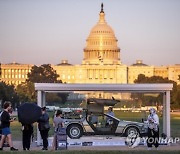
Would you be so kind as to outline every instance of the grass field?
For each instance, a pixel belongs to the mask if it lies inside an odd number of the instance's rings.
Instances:
[[[123,112],[115,111],[115,113],[116,117],[117,117],[124,120],[136,121],[141,122],[141,119],[146,117],[145,113],[128,112]],[[171,117],[171,136],[174,137],[180,137],[180,114],[172,114]],[[11,123],[12,136],[13,134],[13,140],[21,140],[21,125],[18,121]],[[160,116],[159,115],[160,119],[160,134],[162,131],[162,117]],[[51,112],[49,113],[50,117],[50,121],[51,127],[52,125],[52,121],[53,113]],[[49,136],[52,136],[53,134],[53,128],[52,126],[49,133]],[[36,139],[36,124],[34,124],[34,135]]]

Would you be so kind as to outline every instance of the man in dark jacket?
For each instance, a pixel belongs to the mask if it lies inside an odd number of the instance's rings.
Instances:
[[[43,141],[43,146],[42,150],[48,150],[48,132],[50,128],[49,121],[49,116],[46,112],[46,107],[41,108],[42,110],[42,115],[38,121],[38,126],[41,136],[41,137]]]

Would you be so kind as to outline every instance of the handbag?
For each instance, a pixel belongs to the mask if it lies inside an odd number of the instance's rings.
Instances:
[[[45,129],[50,129],[50,127],[49,123],[46,123],[44,126]]]

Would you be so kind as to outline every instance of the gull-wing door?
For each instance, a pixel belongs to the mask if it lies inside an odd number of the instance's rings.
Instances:
[[[105,99],[95,98],[91,98],[87,99],[87,107],[88,113],[104,113],[104,106],[113,106],[119,102],[120,101],[116,100],[112,97],[112,99]]]

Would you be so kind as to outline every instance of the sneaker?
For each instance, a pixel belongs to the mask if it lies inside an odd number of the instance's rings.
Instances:
[[[10,150],[13,151],[17,151],[19,150],[13,147],[11,147]]]
[[[0,148],[0,151],[4,150],[2,149],[4,148]]]
[[[48,149],[43,147],[42,150],[48,150]]]
[[[4,143],[3,146],[4,147],[10,147],[8,143]]]

